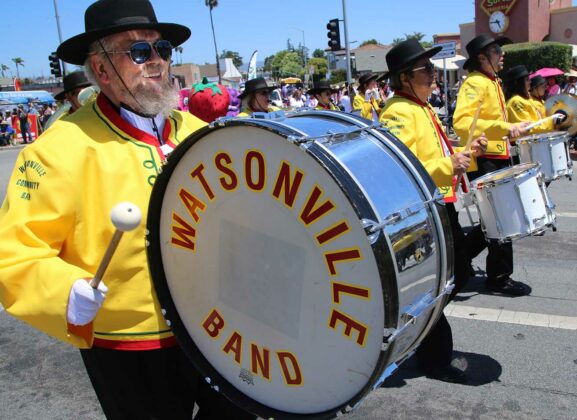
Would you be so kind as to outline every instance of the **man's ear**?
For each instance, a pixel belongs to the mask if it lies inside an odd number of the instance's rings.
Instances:
[[[105,84],[109,83],[110,79],[104,61],[101,56],[97,55],[93,55],[91,59],[90,63],[93,73],[96,77],[101,83]]]

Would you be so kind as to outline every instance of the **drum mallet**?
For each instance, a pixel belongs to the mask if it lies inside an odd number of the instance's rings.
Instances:
[[[116,229],[97,270],[96,273],[90,282],[90,287],[97,288],[124,233],[133,230],[140,225],[142,218],[142,214],[140,208],[135,204],[128,202],[120,202],[111,210],[111,220]]]
[[[552,115],[541,119],[525,127],[525,129],[527,132],[533,128],[542,124],[548,121],[549,120],[559,118],[563,116],[563,115],[559,113],[556,113]]]
[[[484,100],[480,99],[471,125],[466,145],[464,151],[470,151],[471,145],[473,140],[474,134],[476,127],[477,121],[479,117],[483,101]],[[462,174],[460,174],[457,178],[457,180],[455,188],[459,188],[460,182],[461,182]]]

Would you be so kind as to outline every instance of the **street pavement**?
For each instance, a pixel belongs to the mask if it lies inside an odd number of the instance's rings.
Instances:
[[[557,232],[547,231],[544,236],[521,239],[514,243],[515,261],[514,278],[531,286],[530,296],[510,298],[491,294],[484,288],[484,252],[473,262],[476,272],[465,289],[445,311],[452,327],[456,355],[466,360],[470,382],[466,385],[449,384],[425,378],[416,367],[414,360],[409,359],[381,387],[370,394],[348,418],[353,419],[495,419],[577,419],[577,181],[559,180],[550,185],[549,192],[557,207],[558,219]],[[104,418],[76,350],[47,337],[8,315],[0,309],[0,418],[21,419],[100,419]],[[1,149],[0,154],[0,192],[3,196],[17,150]],[[465,227],[470,223],[463,210],[460,218]]]

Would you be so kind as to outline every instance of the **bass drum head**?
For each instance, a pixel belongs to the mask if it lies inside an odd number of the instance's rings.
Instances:
[[[290,131],[264,122],[260,125],[250,120],[236,121],[225,127],[200,130],[180,145],[169,158],[153,188],[147,224],[149,265],[161,306],[180,344],[199,370],[215,388],[240,406],[262,417],[330,418],[339,411],[346,411],[366,394],[384,369],[383,334],[385,323],[383,285],[370,243],[350,200],[324,167],[302,148],[287,141]]]

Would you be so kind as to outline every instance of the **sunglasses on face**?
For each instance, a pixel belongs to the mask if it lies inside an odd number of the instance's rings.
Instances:
[[[421,70],[425,70],[427,73],[432,74],[434,73],[434,69],[435,69],[434,65],[432,62],[428,62],[423,66],[417,67],[412,69],[411,71],[414,72]]]
[[[154,49],[160,58],[166,61],[171,60],[173,45],[167,40],[158,40],[153,43],[145,41],[139,41],[132,44],[128,50],[124,51],[106,51],[106,53],[113,54],[128,54],[135,64],[143,64],[149,60],[152,56],[152,50]]]
[[[500,45],[496,45],[492,47],[488,50],[489,53],[493,53],[497,55],[501,55],[503,51],[501,46]]]

